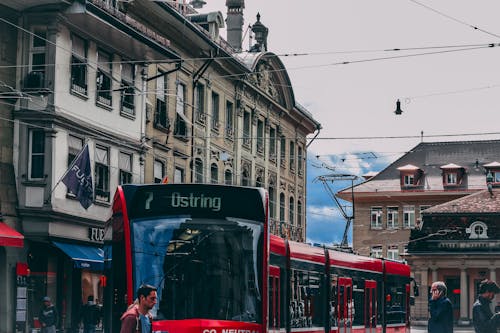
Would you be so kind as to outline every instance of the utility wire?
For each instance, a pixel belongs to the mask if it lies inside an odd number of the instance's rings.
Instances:
[[[409,0],[409,1],[414,3],[427,9],[440,15],[458,23],[469,27],[475,30],[477,30],[489,35],[499,38],[500,38],[500,35],[493,33],[478,27],[470,24],[462,20],[456,18],[440,11],[433,8],[427,5],[415,0]]]

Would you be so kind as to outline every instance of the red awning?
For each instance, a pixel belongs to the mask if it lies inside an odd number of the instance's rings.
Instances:
[[[24,246],[23,242],[24,238],[24,236],[6,224],[2,222],[0,222],[0,246],[22,247]]]

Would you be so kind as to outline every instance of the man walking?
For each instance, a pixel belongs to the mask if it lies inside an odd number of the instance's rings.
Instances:
[[[99,308],[97,306],[94,301],[94,297],[89,294],[87,303],[83,305],[81,313],[81,319],[83,323],[84,329],[84,333],[95,333],[96,326],[99,322],[101,317]]]
[[[137,292],[137,299],[127,310],[121,317],[122,323],[120,333],[152,333],[152,316],[150,311],[155,305],[157,301],[157,290],[154,286],[148,285],[141,285]]]
[[[480,282],[478,294],[478,298],[473,305],[473,324],[476,333],[497,333],[497,327],[500,327],[500,313],[493,314],[491,310],[490,305],[496,294],[500,292],[499,286],[493,281],[487,279]]]
[[[453,311],[451,301],[446,297],[447,293],[447,288],[444,282],[440,281],[437,281],[431,284],[431,298],[429,301],[429,306],[430,318],[428,322],[428,333],[453,333]]]
[[[42,298],[43,304],[42,308],[39,314],[39,321],[41,325],[41,333],[56,333],[56,327],[58,320],[58,313],[55,306],[51,302],[50,297],[46,296]]]

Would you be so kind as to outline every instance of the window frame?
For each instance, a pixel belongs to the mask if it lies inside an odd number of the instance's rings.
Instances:
[[[164,161],[157,159],[154,160],[153,169],[153,183],[162,183],[163,180],[165,176],[165,165],[166,165]],[[161,178],[157,177],[159,176],[158,172],[162,173],[161,174]]]
[[[415,217],[416,219],[415,212],[415,206],[413,205],[406,205],[404,206],[403,207],[403,228],[406,229],[410,229],[415,227]]]
[[[110,193],[110,148],[104,145],[96,144],[95,148],[94,157],[94,173],[95,177],[94,184],[95,188],[94,195],[94,201],[99,202],[109,203],[111,198]],[[105,163],[100,162],[99,151],[101,150],[106,153],[106,159]]]
[[[375,206],[370,208],[370,229],[375,230],[381,230],[383,227],[383,217],[382,219],[383,212],[383,208],[379,206]]]
[[[399,207],[395,206],[388,206],[387,209],[387,214],[386,212],[387,218],[386,222],[387,226],[387,229],[398,229],[399,227]]]
[[[135,87],[136,75],[136,67],[134,63],[124,61],[122,62],[121,77],[121,85],[120,108],[120,115],[132,118],[136,115]],[[125,77],[124,74],[125,72],[124,67],[127,67],[130,66],[131,73],[131,77]]]
[[[113,55],[101,49],[97,49],[97,58],[96,83],[96,105],[111,108],[112,106],[112,98],[113,84],[112,80],[113,70],[112,61]],[[105,54],[101,57],[107,58],[107,64],[100,61],[101,54]]]
[[[29,158],[28,163],[28,180],[33,181],[40,181],[45,179],[45,146],[46,142],[45,131],[42,129],[38,129],[34,128],[29,130],[29,143],[28,154]],[[41,139],[43,142],[39,146],[41,149],[41,151],[34,151],[36,146],[34,140],[37,139]],[[41,162],[41,168],[42,169],[38,170],[38,163],[33,163],[34,157],[41,157],[39,163]],[[40,138],[36,138],[34,134],[42,136]],[[35,168],[37,169],[35,173]]]

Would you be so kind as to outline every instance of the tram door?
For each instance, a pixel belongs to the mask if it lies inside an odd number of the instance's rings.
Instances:
[[[280,328],[280,301],[281,297],[280,288],[280,271],[279,267],[275,266],[270,266],[269,271],[269,326],[269,331],[279,332]]]
[[[351,331],[353,319],[354,304],[352,296],[352,278],[339,277],[338,282],[338,302],[337,300],[338,308],[338,321],[339,333],[350,333]]]
[[[365,297],[364,304],[365,310],[364,308],[365,319],[364,317],[365,323],[366,333],[376,333],[377,317],[377,300],[376,281],[370,280],[365,280]]]

